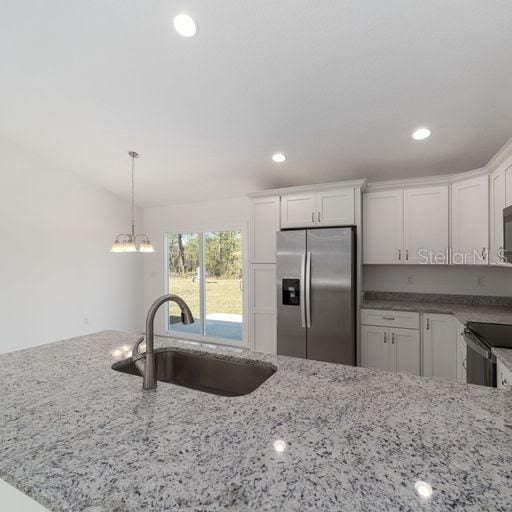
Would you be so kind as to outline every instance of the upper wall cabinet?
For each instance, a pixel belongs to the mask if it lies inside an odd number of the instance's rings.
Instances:
[[[490,177],[490,262],[495,264],[500,263],[499,253],[503,245],[503,210],[506,204],[505,170],[499,169],[492,173]]]
[[[367,264],[381,263],[386,264],[401,263],[403,246],[403,190],[388,190],[363,194],[363,262]]]
[[[505,198],[506,206],[508,206],[512,205],[512,165],[506,169],[505,174],[505,179],[506,191]]]
[[[315,226],[316,220],[316,201],[315,193],[305,193],[301,194],[283,196],[281,200],[281,227],[286,228],[294,228]]]
[[[447,254],[448,244],[448,185],[413,189],[387,190],[367,193],[363,197],[363,262],[367,264],[415,264],[428,262],[429,252]]]
[[[337,226],[350,225],[354,224],[354,188],[338,189],[321,191],[316,193],[317,223],[320,226]]]
[[[451,262],[455,264],[488,264],[489,232],[489,177],[485,175],[453,183],[451,189],[452,206],[451,211],[451,228],[452,232],[451,247]]]
[[[256,198],[251,201],[251,232],[250,247],[251,263],[276,263],[276,233],[280,228],[280,203],[279,196]]]
[[[408,264],[431,263],[429,253],[432,253],[434,259],[438,253],[440,258],[435,263],[449,263],[443,260],[443,255],[448,255],[448,217],[448,186],[436,186],[414,189],[405,189],[404,194],[404,262]]]
[[[296,228],[318,226],[337,226],[350,225],[354,224],[354,188],[345,188],[343,189],[328,189],[318,192],[309,192],[301,194],[287,195],[282,196],[281,201],[281,228]]]

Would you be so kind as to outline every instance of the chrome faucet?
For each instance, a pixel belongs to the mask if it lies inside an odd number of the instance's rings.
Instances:
[[[135,343],[132,350],[132,358],[138,370],[143,377],[143,389],[153,389],[157,387],[154,351],[154,322],[155,316],[160,306],[168,302],[174,302],[180,307],[182,322],[186,325],[194,323],[194,318],[186,302],[180,297],[174,294],[167,294],[159,298],[153,303],[149,309],[146,320],[146,353],[140,353],[140,344],[144,341],[144,337],[140,337]]]

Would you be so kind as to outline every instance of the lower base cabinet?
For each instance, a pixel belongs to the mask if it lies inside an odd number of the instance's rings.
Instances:
[[[463,383],[467,383],[467,377],[466,370],[467,366],[466,362],[467,348],[463,335],[464,330],[464,326],[456,319],[456,352],[457,350],[456,359],[457,359],[456,364],[457,382]]]
[[[456,334],[455,319],[452,315],[440,314],[423,314],[422,326],[423,342],[423,362],[422,375],[428,377],[435,377],[453,381],[457,381],[457,341]]]
[[[414,329],[391,328],[363,325],[361,331],[361,361],[363,366],[381,369],[394,372],[402,372],[420,375],[420,340],[419,331]]]

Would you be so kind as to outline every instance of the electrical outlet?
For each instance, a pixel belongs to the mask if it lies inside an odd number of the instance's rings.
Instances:
[[[476,276],[477,284],[480,287],[485,287],[486,280],[485,275],[482,275],[480,274]]]
[[[409,274],[407,278],[407,284],[410,285],[414,285],[414,276],[413,274]]]
[[[86,315],[83,320],[83,322],[84,326],[88,326],[89,324],[89,319]]]

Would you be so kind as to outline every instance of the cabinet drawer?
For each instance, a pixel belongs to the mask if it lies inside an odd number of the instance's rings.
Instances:
[[[384,310],[362,309],[361,312],[361,324],[369,325],[415,329],[419,329],[419,313],[415,312]]]

